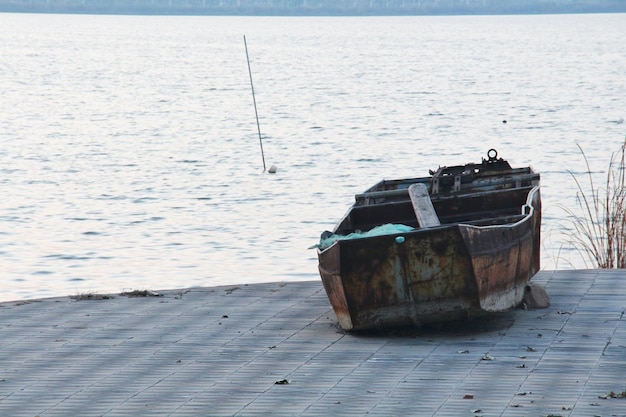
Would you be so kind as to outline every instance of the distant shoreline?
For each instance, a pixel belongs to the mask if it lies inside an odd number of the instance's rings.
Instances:
[[[320,14],[276,13],[272,14],[220,13],[208,13],[179,11],[145,12],[119,11],[79,10],[61,10],[49,11],[37,10],[33,11],[29,10],[6,10],[0,7],[0,13],[15,14],[38,14],[61,15],[88,15],[131,16],[187,16],[191,17],[195,16],[216,17],[417,17],[471,16],[492,16],[557,15],[573,15],[596,14],[613,14],[626,13],[626,11],[581,12],[539,12],[517,13],[448,13],[410,14],[391,13],[385,14],[381,13],[361,14]]]
[[[626,2],[615,0],[582,0],[565,3],[556,0],[550,3],[533,0],[518,1],[481,2],[459,6],[453,1],[436,2],[426,0],[418,1],[388,1],[383,3],[374,1],[332,1],[328,0],[308,1],[254,1],[223,0],[219,2],[204,0],[136,0],[127,2],[112,0],[0,0],[0,13],[75,14],[136,15],[222,16],[330,16],[434,16],[467,15],[517,15],[626,13]]]

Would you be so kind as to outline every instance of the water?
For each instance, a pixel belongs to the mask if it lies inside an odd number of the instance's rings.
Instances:
[[[0,14],[0,185],[0,258],[1,300],[100,292],[318,279],[316,253],[308,248],[345,213],[356,194],[380,179],[424,175],[441,164],[478,162],[492,146],[515,165],[531,165],[541,173],[544,208],[542,262],[544,270],[586,267],[580,255],[566,247],[567,236],[558,230],[566,217],[559,205],[573,206],[576,189],[568,171],[583,172],[585,166],[576,144],[580,144],[600,177],[624,139],[626,110],[626,15],[450,17],[297,18],[85,16]],[[277,174],[263,173],[242,35],[247,38],[267,165],[277,165]]]

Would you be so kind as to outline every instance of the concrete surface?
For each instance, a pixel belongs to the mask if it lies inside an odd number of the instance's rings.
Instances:
[[[533,281],[546,287],[552,306],[541,310],[517,310],[467,323],[373,334],[348,335],[340,330],[320,282],[278,283],[163,291],[157,296],[131,298],[119,295],[103,300],[62,298],[0,303],[0,416],[485,416],[626,416],[626,398],[620,398],[626,389],[626,271],[621,270],[540,272]]]

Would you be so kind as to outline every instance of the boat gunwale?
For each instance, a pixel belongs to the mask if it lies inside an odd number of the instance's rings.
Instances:
[[[393,179],[385,179],[380,181],[367,189],[363,192],[355,194],[355,202],[369,198],[376,198],[388,196],[401,195],[406,191],[411,184],[418,183],[431,183],[434,177],[417,177],[415,178]],[[481,183],[485,181],[489,184],[507,183],[513,180],[528,181],[532,181],[539,180],[540,174],[536,172],[530,167],[525,167],[521,168],[514,168],[508,171],[502,171],[495,173],[491,173],[488,177],[487,175],[475,177],[473,181],[479,184],[468,188],[466,192],[456,192],[449,196],[443,196],[439,193],[435,194],[436,198],[449,197],[467,192],[471,194],[473,189],[483,187]],[[491,177],[498,177],[498,180],[487,180]],[[440,177],[441,178],[448,178],[448,176]]]
[[[462,227],[483,230],[488,230],[502,228],[512,229],[519,226],[523,223],[529,221],[534,215],[535,208],[533,202],[536,193],[540,191],[540,185],[534,185],[528,192],[526,202],[520,206],[522,218],[514,222],[492,225],[475,225],[468,222],[461,222],[445,223],[437,226],[426,228],[415,228],[411,231],[386,234],[374,236],[367,236],[350,239],[339,239],[324,249],[317,248],[318,256],[341,242],[346,242],[352,240],[367,239],[371,239],[388,236],[392,237],[405,235],[410,236],[417,233],[422,233],[426,231],[433,231],[447,228],[458,227]],[[350,213],[354,206],[352,206],[345,215],[344,218]]]

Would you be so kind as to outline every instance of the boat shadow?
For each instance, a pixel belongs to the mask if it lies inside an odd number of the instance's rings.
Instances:
[[[346,332],[346,333],[356,337],[402,338],[422,338],[438,336],[451,337],[456,337],[479,336],[487,333],[500,332],[504,332],[511,327],[515,323],[519,309],[509,311],[465,319],[439,323],[429,324],[388,328],[380,328],[365,330]]]

